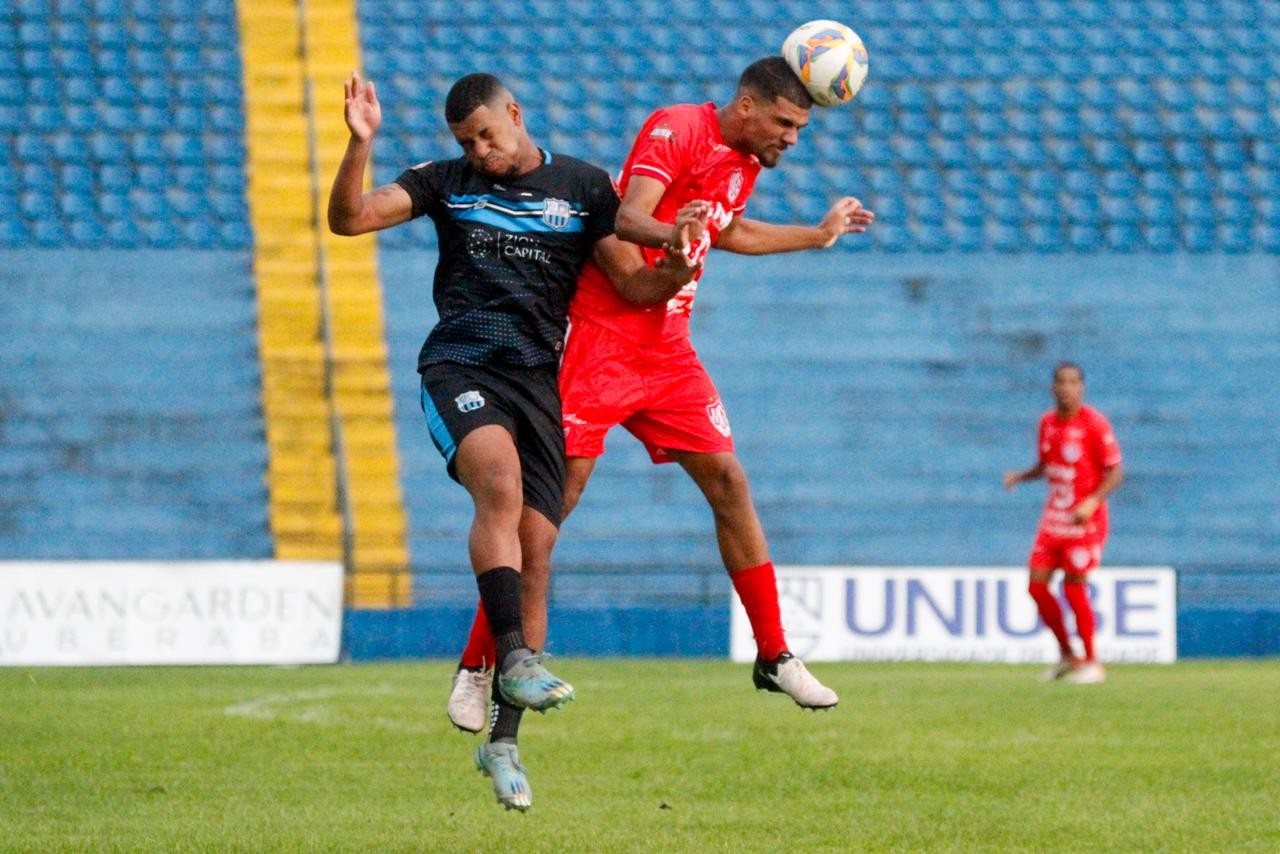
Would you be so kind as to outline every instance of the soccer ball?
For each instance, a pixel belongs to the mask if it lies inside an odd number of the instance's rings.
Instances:
[[[814,102],[821,106],[828,107],[847,102],[860,90],[868,71],[868,53],[859,36],[849,27],[832,20],[814,20],[799,26],[786,39],[782,48],[782,56],[804,83]]]

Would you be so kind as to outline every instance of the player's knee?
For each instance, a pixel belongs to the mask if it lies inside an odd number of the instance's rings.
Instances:
[[[519,473],[503,467],[493,467],[478,473],[468,481],[468,487],[479,510],[492,512],[520,512],[523,505],[523,486]]]
[[[722,464],[717,466],[704,481],[704,491],[714,510],[728,512],[750,504],[750,493],[749,484],[744,470],[735,458],[730,458]]]

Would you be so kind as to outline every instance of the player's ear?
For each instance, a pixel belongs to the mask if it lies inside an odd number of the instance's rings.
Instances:
[[[514,101],[507,104],[507,112],[513,124],[517,127],[522,126],[522,114],[519,105]]]

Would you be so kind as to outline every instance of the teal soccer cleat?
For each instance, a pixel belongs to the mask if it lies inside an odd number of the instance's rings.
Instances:
[[[476,753],[476,763],[478,770],[492,779],[492,788],[499,803],[509,810],[527,811],[531,806],[532,800],[531,789],[519,760],[517,746],[511,743],[498,742],[481,744]]]
[[[573,699],[575,693],[572,686],[550,673],[543,665],[544,654],[532,654],[519,661],[509,669],[497,676],[500,691],[512,704],[541,712],[561,706]]]

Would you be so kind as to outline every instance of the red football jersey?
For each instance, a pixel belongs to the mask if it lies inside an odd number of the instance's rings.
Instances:
[[[1101,539],[1106,537],[1108,520],[1106,502],[1102,502],[1095,514],[1085,525],[1076,524],[1070,510],[1096,489],[1103,479],[1106,470],[1121,463],[1121,453],[1111,426],[1102,414],[1089,406],[1084,406],[1070,419],[1061,419],[1056,410],[1046,413],[1041,420],[1039,430],[1039,457],[1049,484],[1049,493],[1039,530],[1050,537],[1076,539],[1080,538]]]
[[[702,255],[734,217],[742,214],[762,165],[754,155],[741,153],[726,145],[720,131],[714,103],[678,105],[658,110],[646,120],[620,173],[619,188],[624,195],[633,174],[661,181],[667,188],[652,215],[661,222],[674,223],[677,212],[692,200],[706,200],[712,207],[706,239],[697,250]],[[631,338],[651,343],[688,339],[688,322],[697,287],[697,277],[664,306],[637,307],[626,302],[618,294],[607,276],[590,260],[584,266],[570,310],[572,317],[599,323]],[[662,251],[642,246],[646,262],[652,265]]]

